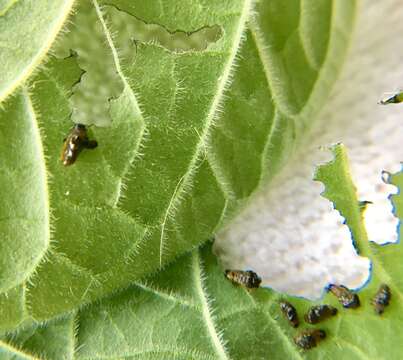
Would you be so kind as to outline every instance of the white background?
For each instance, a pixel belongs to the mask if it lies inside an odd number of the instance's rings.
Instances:
[[[216,251],[227,268],[253,269],[262,276],[264,285],[295,295],[316,298],[320,297],[327,283],[341,283],[352,288],[357,288],[364,284],[369,275],[369,260],[358,256],[353,248],[350,233],[343,220],[328,201],[320,196],[324,186],[311,180],[315,165],[331,158],[331,152],[318,148],[341,141],[348,147],[353,177],[358,189],[359,199],[374,201],[365,214],[369,239],[383,243],[397,240],[396,230],[397,220],[391,213],[392,208],[387,199],[388,193],[396,191],[395,187],[382,183],[381,170],[400,171],[400,163],[403,159],[403,104],[384,106],[376,104],[386,93],[403,87],[403,0],[369,0],[361,2],[352,46],[341,76],[334,89],[332,97],[321,113],[315,127],[295,156],[269,186],[260,190],[252,199],[249,205],[236,220],[216,237]]]

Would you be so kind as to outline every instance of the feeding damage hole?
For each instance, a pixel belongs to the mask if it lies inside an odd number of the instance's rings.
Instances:
[[[67,59],[73,55],[82,71],[81,77],[73,87],[69,100],[72,110],[71,120],[75,123],[89,125],[93,124],[100,127],[108,127],[112,123],[110,112],[110,101],[119,99],[125,87],[118,69],[123,68],[128,69],[133,63],[136,56],[137,42],[158,44],[171,52],[182,53],[189,51],[203,51],[222,37],[223,30],[219,25],[205,26],[192,32],[178,31],[170,31],[161,25],[153,24],[148,24],[132,15],[111,5],[103,6],[102,12],[98,11],[88,1],[80,5],[80,11],[73,17],[73,30],[63,35],[63,41],[57,43],[52,53],[59,59]]]
[[[208,48],[208,46],[218,41],[222,36],[223,31],[221,27],[217,25],[210,26],[206,26],[191,32],[181,31],[183,30],[170,31],[163,26],[158,24],[150,24],[130,14],[111,5],[107,5],[104,9],[108,22],[117,33],[119,37],[123,37],[134,42],[158,44],[173,52],[202,51]]]
[[[281,292],[310,299],[320,299],[327,284],[331,283],[344,284],[352,289],[360,288],[367,280],[370,274],[370,260],[357,254],[352,243],[351,234],[340,213],[333,208],[333,204],[319,195],[323,190],[321,183],[311,181],[309,176],[296,176],[284,186],[284,181],[278,181],[269,191],[269,186],[261,192],[259,200],[246,208],[232,224],[217,235],[214,250],[226,268],[254,269],[262,278],[262,284]],[[276,204],[276,206],[267,206],[267,204]]]

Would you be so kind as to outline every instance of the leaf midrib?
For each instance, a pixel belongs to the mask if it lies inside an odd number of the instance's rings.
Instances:
[[[103,17],[102,12],[97,0],[92,0],[93,5],[96,11],[98,18],[101,23],[105,37],[112,53],[112,55],[116,70],[124,86],[124,89],[128,90],[130,100],[137,114],[140,118],[142,124],[139,135],[137,144],[135,144],[135,150],[131,159],[130,158],[130,163],[126,170],[120,177],[120,188],[117,192],[118,195],[114,202],[116,207],[119,203],[119,202],[123,195],[122,190],[125,186],[123,180],[130,169],[132,167],[137,155],[138,150],[146,132],[146,123],[138,102],[137,97],[133,89],[130,85],[122,69],[118,53],[113,41],[111,34]]]
[[[24,285],[35,272],[38,265],[45,257],[49,249],[51,238],[51,224],[50,220],[51,216],[50,211],[50,195],[48,187],[48,177],[45,154],[43,146],[41,134],[38,121],[38,117],[36,113],[30,96],[27,88],[23,86],[21,93],[24,102],[24,106],[27,113],[30,126],[34,134],[33,143],[38,155],[39,161],[37,162],[37,166],[41,175],[38,180],[38,184],[40,188],[40,195],[43,205],[42,217],[39,217],[40,221],[35,221],[34,224],[43,223],[44,231],[43,246],[43,250],[36,254],[35,264],[29,269],[27,271],[24,278],[21,282],[14,285],[15,286]],[[29,219],[25,218],[24,220],[33,221],[36,219]]]
[[[295,347],[290,339],[283,331],[276,320],[271,317],[269,310],[270,306],[276,301],[279,295],[277,294],[272,295],[271,299],[264,306],[259,306],[255,299],[250,295],[246,289],[243,289],[249,296],[254,307],[258,308],[259,310],[267,319],[270,322],[284,344],[290,351],[290,353],[294,355],[294,359],[298,359],[303,360],[303,358]]]
[[[2,11],[0,11],[0,17],[4,16],[18,1],[21,1],[19,0],[10,0],[6,6],[4,7]]]
[[[165,348],[157,346],[153,346],[152,348],[148,349],[148,348],[136,351],[130,352],[130,351],[123,355],[119,355],[119,359],[127,359],[139,356],[145,354],[151,354],[166,355],[171,354],[175,356],[181,355],[192,356],[188,359],[197,360],[214,360],[216,359],[207,354],[202,353],[198,350],[189,351],[188,349],[183,348],[179,347],[169,348]],[[94,356],[82,358],[80,357],[81,360],[95,360],[93,359],[102,360],[115,360],[118,358],[114,355],[106,356],[101,356],[97,353],[94,358]],[[40,360],[39,358],[34,360]]]
[[[10,344],[0,340],[0,349],[2,348],[8,352],[16,355],[17,356],[21,357],[28,360],[41,360],[41,359],[30,354],[26,353]]]
[[[226,350],[225,345],[222,339],[222,335],[217,330],[214,321],[211,308],[210,307],[208,295],[206,293],[205,286],[203,283],[204,276],[201,264],[201,260],[198,251],[196,250],[192,256],[192,266],[196,289],[198,295],[200,299],[202,306],[202,316],[206,326],[207,331],[211,338],[212,343],[216,353],[221,360],[230,360]]]
[[[250,13],[252,6],[252,0],[245,0],[242,10],[237,30],[234,36],[234,41],[229,54],[229,58],[224,67],[224,70],[217,85],[217,88],[208,113],[205,125],[197,143],[193,157],[190,161],[186,171],[179,180],[171,197],[167,208],[164,213],[161,225],[160,250],[160,266],[162,266],[162,262],[164,243],[164,233],[167,220],[171,215],[171,211],[175,210],[184,190],[185,190],[191,181],[197,167],[200,156],[206,149],[210,131],[213,125],[219,109],[222,102],[223,96],[230,83],[232,71],[236,61],[236,57],[241,46],[242,40],[244,40],[244,35],[247,21],[249,20]]]

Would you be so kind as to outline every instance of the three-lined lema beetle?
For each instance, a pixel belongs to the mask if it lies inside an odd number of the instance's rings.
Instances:
[[[294,341],[301,349],[308,350],[312,348],[317,346],[318,343],[322,340],[326,338],[326,334],[324,330],[316,329],[306,329],[308,330],[304,330],[298,334],[294,337]]]
[[[82,124],[75,124],[70,133],[64,140],[63,148],[61,155],[61,160],[64,166],[68,166],[73,164],[76,160],[78,156],[82,149],[92,149],[96,148],[98,144],[96,140],[89,140],[86,126]]]
[[[299,323],[297,312],[294,306],[290,303],[286,301],[280,301],[279,305],[282,312],[291,325],[295,328],[298,327]]]
[[[360,301],[358,295],[354,293],[349,289],[346,287],[342,285],[336,285],[332,284],[328,286],[328,291],[332,292],[337,298],[344,308],[352,308],[352,309],[356,308],[360,306]]]
[[[372,303],[374,306],[376,313],[380,315],[384,312],[385,308],[389,305],[391,298],[391,291],[388,285],[384,284],[381,284],[376,294],[372,300]]]
[[[304,317],[306,322],[311,324],[315,324],[332,317],[336,315],[337,315],[338,310],[334,307],[329,305],[317,305],[309,308],[307,312]]]
[[[259,288],[260,284],[262,280],[256,273],[250,270],[246,271],[238,270],[226,270],[225,273],[225,277],[234,283],[245,287],[249,289],[255,288]]]

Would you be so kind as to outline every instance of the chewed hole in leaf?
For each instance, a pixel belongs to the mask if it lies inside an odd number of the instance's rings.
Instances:
[[[281,176],[270,188],[259,193],[253,205],[244,211],[239,220],[217,236],[216,249],[226,267],[235,268],[253,268],[263,279],[263,286],[269,286],[279,291],[298,296],[314,299],[320,298],[326,285],[330,283],[341,283],[353,289],[361,288],[367,281],[370,275],[370,259],[358,255],[351,241],[362,234],[351,233],[343,218],[329,200],[321,196],[325,188],[322,183],[312,181],[312,172],[314,164],[306,164],[296,173]],[[327,160],[329,152],[317,151],[314,163],[322,163]],[[328,166],[332,161],[321,166]]]
[[[99,14],[89,0],[80,4],[80,11],[77,12],[73,19],[72,31],[64,35],[63,41],[58,44],[53,52],[56,57],[62,59],[66,59],[73,55],[76,59],[78,65],[83,72],[81,77],[77,83],[72,87],[72,94],[69,100],[72,111],[71,120],[75,123],[79,123],[87,125],[94,124],[98,126],[105,127],[111,125],[110,108],[109,99],[114,98],[118,98],[124,88],[124,84],[117,70],[116,59],[111,49],[108,39],[109,32],[113,30],[104,27]]]
[[[313,133],[305,139],[306,149],[288,164],[284,172],[272,185],[271,191],[264,195],[265,189],[257,196],[255,207],[244,212],[234,226],[234,230],[228,230],[218,235],[218,244],[231,256],[239,244],[244,248],[235,254],[239,255],[239,266],[251,267],[258,263],[270,274],[270,284],[276,289],[295,294],[299,293],[299,286],[304,287],[307,296],[313,298],[320,296],[321,290],[320,280],[327,275],[330,268],[332,272],[340,270],[347,274],[356,268],[364,284],[368,271],[367,263],[357,269],[357,263],[350,260],[354,251],[350,236],[328,237],[317,224],[307,228],[300,225],[319,203],[327,201],[319,198],[320,190],[313,185],[303,181],[301,177],[309,179],[314,165],[326,160],[315,150],[319,146],[340,140],[347,145],[351,159],[351,171],[358,190],[358,200],[373,201],[364,213],[368,218],[372,211],[380,214],[379,199],[374,196],[376,184],[385,185],[380,178],[381,171],[385,168],[393,172],[391,165],[398,164],[402,160],[401,133],[402,106],[378,106],[380,91],[401,78],[401,69],[397,61],[393,58],[397,44],[375,30],[384,27],[385,12],[378,14],[376,27],[366,19],[364,11],[361,16],[362,27],[358,26],[357,39],[375,38],[379,35],[385,41],[380,41],[376,52],[370,50],[364,41],[356,41],[352,48],[351,61],[347,63],[344,74],[335,89],[336,96],[330,101],[321,116],[323,121]],[[389,223],[388,230],[382,230],[382,241],[394,241],[396,237],[396,220],[393,216],[387,193],[384,193],[382,202],[387,209],[388,218],[393,221]],[[301,247],[315,251],[320,247],[324,253],[321,262],[323,266],[314,271],[308,260],[310,256],[299,250]],[[338,239],[348,244],[348,256],[336,266],[327,256],[331,251],[339,260],[344,258],[343,252],[338,249]],[[311,281],[304,281],[303,271],[306,267],[311,270]],[[377,59],[370,63],[363,63],[363,54],[368,54],[368,58]],[[297,196],[306,203],[304,207],[294,201]],[[382,70],[378,67],[375,75],[373,65],[375,63],[382,64]],[[314,221],[321,219],[321,211],[317,211]],[[369,239],[373,241],[372,230],[368,228]],[[289,251],[288,244],[294,244],[295,251]],[[254,253],[255,262],[249,260],[250,253]],[[260,255],[264,246],[267,250],[265,256]],[[372,74],[373,83],[368,81],[368,74]],[[301,259],[292,264],[290,258]],[[300,234],[306,234],[305,240]],[[316,239],[321,232],[321,238]]]
[[[81,78],[73,88],[70,102],[72,109],[71,120],[75,123],[81,123],[87,125],[94,124],[101,127],[110,126],[112,120],[110,113],[110,100],[118,98],[126,86],[131,86],[125,83],[124,67],[136,61],[136,53],[141,50],[137,43],[152,44],[157,44],[173,52],[183,53],[190,51],[205,51],[209,45],[218,41],[222,35],[222,28],[217,25],[203,27],[189,32],[176,30],[171,32],[161,25],[155,24],[148,24],[134,16],[113,6],[105,6],[97,11],[89,1],[80,5],[80,10],[76,15],[73,21],[75,31],[66,34],[62,41],[53,51],[57,58],[66,58],[73,55],[77,58],[77,62],[83,72]]]
[[[132,15],[113,6],[105,6],[105,12],[108,20],[112,26],[117,32],[121,38],[125,37],[130,42],[137,42],[158,44],[171,51],[176,52],[199,51],[205,50],[209,45],[218,41],[222,35],[222,30],[219,25],[207,26],[194,30],[189,31],[177,30],[171,31],[161,25],[148,23]]]
[[[367,196],[372,198],[372,203],[367,206],[363,214],[365,224],[369,240],[381,245],[389,243],[394,243],[398,241],[398,233],[399,221],[394,212],[394,207],[390,200],[391,196],[398,193],[397,187],[390,183],[390,173],[385,171],[384,171],[374,187],[372,193]],[[391,171],[396,174],[396,168]]]

